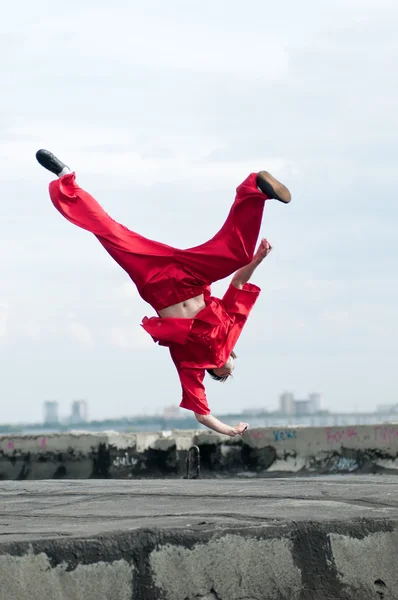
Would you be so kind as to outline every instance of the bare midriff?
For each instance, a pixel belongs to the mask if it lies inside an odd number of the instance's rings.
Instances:
[[[165,308],[158,311],[158,315],[163,318],[194,318],[201,310],[205,308],[205,303],[203,294],[200,295],[170,306]]]

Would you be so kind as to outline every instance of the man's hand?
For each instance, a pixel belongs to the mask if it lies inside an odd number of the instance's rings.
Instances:
[[[255,270],[267,255],[271,252],[272,248],[271,244],[264,238],[261,241],[259,246],[251,262],[237,271],[234,276],[231,282],[234,287],[238,289],[242,289],[245,284],[249,281]]]
[[[239,424],[232,428],[232,432],[230,434],[231,437],[234,437],[238,435],[242,435],[248,428],[249,427],[248,423],[242,422],[239,423]]]
[[[211,414],[207,415],[203,415],[195,413],[195,416],[198,422],[219,433],[233,437],[241,435],[248,429],[249,425],[243,422],[234,427],[223,423]]]
[[[272,248],[271,244],[269,243],[267,239],[263,238],[260,243],[258,248],[255,253],[253,259],[254,262],[258,263],[262,262],[263,259],[268,256],[269,253],[271,252]]]

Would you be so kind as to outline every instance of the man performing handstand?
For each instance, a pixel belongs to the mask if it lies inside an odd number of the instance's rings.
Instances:
[[[145,238],[113,220],[92,196],[78,186],[73,172],[50,152],[40,149],[35,156],[40,164],[59,178],[49,185],[51,200],[59,212],[72,223],[94,234],[106,250],[127,273],[135,284],[141,297],[154,308],[158,316],[143,319],[142,326],[152,337],[155,342],[168,347],[179,376],[182,388],[182,400],[180,406],[193,411],[198,422],[220,433],[234,437],[243,433],[249,426],[245,422],[233,427],[223,423],[210,414],[203,382],[206,370],[215,380],[224,381],[233,373],[235,357],[234,348],[249,315],[260,293],[260,288],[248,282],[256,268],[271,251],[271,246],[264,238],[255,253],[266,199],[275,199],[287,204],[292,199],[289,190],[266,171],[250,174],[244,182],[238,186],[234,203],[222,228],[212,239],[201,245],[185,250],[179,249]],[[230,286],[221,300],[211,296],[210,285],[234,273]]]

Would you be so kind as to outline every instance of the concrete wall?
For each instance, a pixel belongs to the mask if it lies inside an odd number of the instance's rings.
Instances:
[[[209,431],[177,431],[165,433],[144,433],[124,434],[112,432],[94,434],[85,432],[54,434],[43,436],[0,436],[0,479],[11,479],[15,480],[64,478],[71,479],[185,476],[187,450],[194,444],[200,448],[202,475],[209,476],[215,473],[248,476],[258,473],[271,476],[310,472],[323,473],[364,471],[371,472],[384,469],[398,470],[398,423],[396,424],[337,427],[258,428],[250,429],[240,438],[228,438]]]
[[[69,539],[41,540],[30,543],[17,542],[0,545],[0,600],[40,600],[44,598],[62,600],[329,600],[398,600],[398,570],[397,565],[398,523],[382,521],[369,522],[364,519],[350,523],[302,523],[249,526],[241,525],[230,530],[141,530],[116,534],[98,539]]]

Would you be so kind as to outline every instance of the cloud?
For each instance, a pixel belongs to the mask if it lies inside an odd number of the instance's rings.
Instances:
[[[69,333],[72,337],[75,340],[81,345],[85,347],[90,348],[94,347],[95,343],[93,335],[89,328],[85,325],[77,322],[73,322],[68,325],[67,329]]]
[[[138,325],[127,327],[120,327],[115,326],[110,329],[110,340],[112,345],[125,350],[137,350],[146,349],[152,347],[154,343],[148,334]]]
[[[149,306],[145,305],[139,296],[133,283],[131,282],[126,282],[112,289],[108,293],[109,299],[112,299],[114,306],[110,320],[113,324],[109,327],[107,338],[113,346],[117,347],[123,350],[138,350],[151,348],[154,344],[153,340],[143,329],[140,324],[145,313],[152,315],[152,310]]]
[[[0,337],[5,337],[7,333],[8,328],[9,312],[8,307],[5,305],[0,305]]]
[[[30,320],[23,322],[19,323],[19,325],[16,329],[18,334],[23,337],[34,339],[39,339],[41,332],[41,327],[39,323],[32,320]]]

